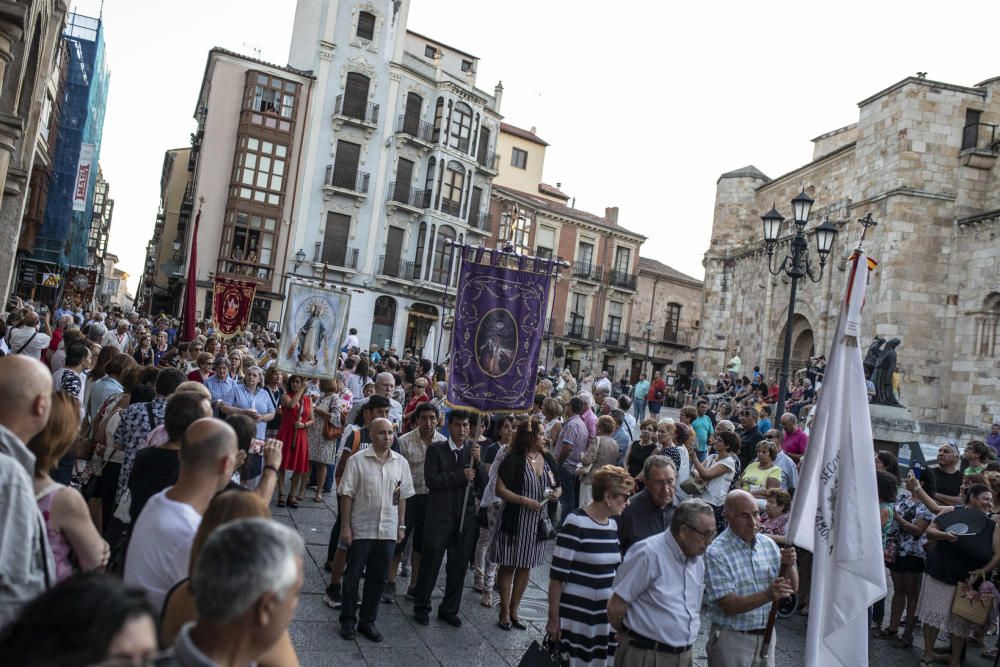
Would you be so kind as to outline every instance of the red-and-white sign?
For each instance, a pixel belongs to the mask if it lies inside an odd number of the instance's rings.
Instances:
[[[94,144],[82,144],[78,163],[78,167],[73,198],[73,211],[85,211],[87,206],[88,194],[92,166],[95,149]]]

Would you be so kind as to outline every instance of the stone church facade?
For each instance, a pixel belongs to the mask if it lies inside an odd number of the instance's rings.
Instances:
[[[953,432],[970,432],[1000,419],[1000,210],[1000,76],[970,87],[929,80],[920,75],[906,78],[860,102],[858,122],[814,138],[814,160],[773,180],[751,166],[724,174],[718,179],[711,244],[704,257],[705,275],[697,368],[709,376],[722,370],[731,354],[738,351],[747,372],[756,364],[772,379],[779,370],[789,296],[788,278],[769,274],[760,218],[774,203],[787,219],[775,252],[775,266],[789,251],[792,228],[790,200],[803,189],[815,200],[807,229],[811,255],[816,259],[813,229],[827,218],[840,229],[820,282],[801,280],[793,328],[792,371],[803,368],[810,355],[828,354],[847,275],[848,258],[862,231],[856,220],[870,212],[879,225],[870,231],[864,249],[880,263],[871,277],[864,315],[865,347],[874,335],[900,338],[901,401],[922,425],[951,424]]]

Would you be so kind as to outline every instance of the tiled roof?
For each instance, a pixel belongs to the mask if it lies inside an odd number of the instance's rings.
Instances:
[[[564,193],[556,187],[545,183],[539,183],[538,188],[539,192],[551,196],[560,198],[564,200],[569,200],[570,196]]]
[[[213,47],[210,52],[214,52],[231,56],[241,59],[245,61],[264,65],[271,68],[288,72],[301,76],[316,79],[312,72],[297,69],[287,65],[283,66],[239,53],[220,47]]]
[[[506,123],[501,123],[501,132],[504,132],[543,146],[548,146],[550,145],[532,132]]]
[[[702,285],[703,281],[685,274],[659,261],[646,257],[640,257],[639,264],[640,271],[644,270],[678,280],[694,282]]]
[[[647,237],[616,224],[611,224],[604,218],[582,210],[578,209],[529,193],[497,185],[493,185],[494,192],[499,192],[520,197],[528,200],[534,205],[541,209],[547,210],[557,214],[575,218],[611,230],[615,230],[646,240]]]

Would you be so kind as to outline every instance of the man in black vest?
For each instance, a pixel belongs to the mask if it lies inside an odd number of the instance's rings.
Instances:
[[[438,617],[454,627],[461,627],[461,620],[458,615],[466,574],[478,532],[475,487],[480,454],[480,445],[468,441],[470,430],[470,415],[460,409],[448,413],[447,421],[450,436],[448,441],[433,444],[427,450],[424,468],[425,479],[428,490],[427,507],[427,521],[424,528],[423,548],[415,592],[414,617],[418,623],[428,626],[431,596],[443,559],[447,553],[445,595],[438,609]]]

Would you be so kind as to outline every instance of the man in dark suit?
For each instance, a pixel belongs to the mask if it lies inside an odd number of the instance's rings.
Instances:
[[[480,455],[480,445],[468,441],[470,430],[470,414],[460,410],[453,410],[447,417],[449,440],[431,445],[427,450],[424,468],[425,479],[428,490],[427,507],[428,520],[425,524],[420,567],[415,588],[414,619],[423,626],[429,624],[430,600],[443,559],[447,555],[445,595],[438,608],[438,617],[454,627],[461,627],[461,620],[458,615],[466,574],[478,533],[475,486]]]

